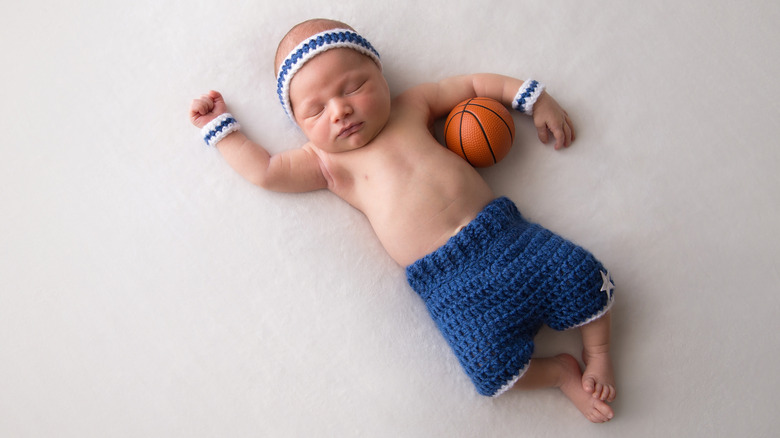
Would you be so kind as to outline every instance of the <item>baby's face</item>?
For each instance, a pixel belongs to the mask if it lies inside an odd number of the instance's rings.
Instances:
[[[388,85],[379,68],[370,58],[351,49],[339,48],[329,50],[311,59],[295,75],[290,84],[290,99],[295,120],[309,140],[319,148],[327,152],[341,152],[353,150],[364,146],[374,139],[388,121],[391,101]]]

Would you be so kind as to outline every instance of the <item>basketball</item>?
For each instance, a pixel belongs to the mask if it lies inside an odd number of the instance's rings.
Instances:
[[[513,143],[515,128],[513,120],[508,110],[499,102],[493,99],[482,97],[468,99],[458,104],[447,117],[444,129],[444,134],[446,146],[464,159],[474,167],[488,167],[501,161],[508,153]]]

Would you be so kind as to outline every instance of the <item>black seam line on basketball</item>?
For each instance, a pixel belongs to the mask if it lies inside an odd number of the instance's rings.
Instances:
[[[512,130],[509,125],[500,114],[499,114],[491,108],[483,105],[477,104],[472,104],[472,105],[480,107],[487,110],[491,112],[495,115],[504,123],[508,130],[510,134],[510,138],[513,143],[513,135]]]
[[[482,123],[479,122],[479,118],[475,114],[468,110],[469,105],[475,105],[471,102],[477,98],[473,97],[467,101],[463,106],[463,108],[460,112],[460,125],[458,128],[458,138],[460,141],[460,150],[463,151],[463,156],[466,157],[466,161],[473,166],[474,165],[471,161],[466,153],[466,148],[463,147],[463,119],[467,112],[469,114],[476,120],[479,127],[482,131],[482,136],[485,137],[485,141],[488,145],[488,149],[493,157],[493,165],[496,161],[496,157],[493,154],[493,148],[490,147],[490,140],[488,140],[487,135],[482,127]]]
[[[469,164],[474,165],[469,159],[464,147],[463,143],[462,134],[462,127],[464,116],[464,114],[468,112],[467,109],[473,98],[471,98],[464,104],[462,110],[459,111],[460,117],[459,125],[458,130],[458,135],[461,149],[463,156]],[[472,116],[473,114],[469,112]]]
[[[446,121],[444,129],[445,142],[446,144],[446,138],[451,120],[452,119],[448,117]]]
[[[457,112],[450,115],[447,119],[445,124],[444,131],[445,139],[448,132],[452,118],[453,118],[458,115],[462,115],[464,111],[465,110],[461,110]]]
[[[459,121],[458,134],[460,145],[463,156],[469,164],[472,164],[467,155],[463,144],[462,135],[463,115],[465,112],[466,107],[468,106],[468,101],[464,106],[464,108],[460,113],[461,116]]]
[[[490,140],[481,122],[477,116],[473,113],[464,109],[464,113],[468,113],[474,117],[476,121],[482,132],[493,160],[493,164],[496,164],[497,162],[493,149],[490,143]],[[461,116],[461,121],[463,118]]]

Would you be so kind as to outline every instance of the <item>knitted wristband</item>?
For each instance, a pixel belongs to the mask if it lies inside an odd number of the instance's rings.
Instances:
[[[529,79],[523,83],[513,101],[512,106],[514,109],[529,116],[533,114],[533,107],[539,97],[546,87],[541,83],[535,80]]]
[[[240,129],[240,124],[233,117],[230,113],[223,113],[204,126],[201,130],[201,135],[208,146],[214,146],[229,134]]]

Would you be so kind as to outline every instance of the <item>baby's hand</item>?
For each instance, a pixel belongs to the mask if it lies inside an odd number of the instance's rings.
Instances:
[[[560,149],[569,146],[575,139],[575,134],[573,125],[566,111],[547,93],[543,92],[533,107],[533,120],[536,127],[540,141],[546,144],[549,140],[549,133],[552,133],[555,139],[555,149]]]
[[[196,127],[201,128],[218,116],[226,112],[227,108],[222,95],[218,92],[213,90],[193,100],[191,104],[189,114],[190,120]]]

